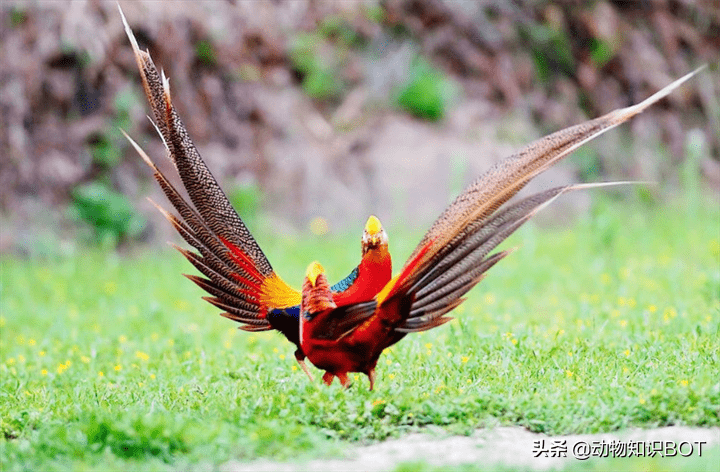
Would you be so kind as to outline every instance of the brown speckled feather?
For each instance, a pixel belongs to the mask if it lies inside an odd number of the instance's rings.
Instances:
[[[171,159],[176,167],[191,201],[207,227],[211,232],[241,249],[255,262],[255,266],[262,275],[269,276],[273,271],[272,266],[247,228],[230,203],[198,152],[173,106],[170,93],[169,82],[158,70],[147,52],[140,50],[125,18],[120,11],[124,25],[132,46],[141,76],[144,89],[153,112],[155,123],[164,141]]]
[[[516,154],[497,163],[465,189],[432,225],[415,250],[411,259],[432,240],[431,248],[424,256],[420,266],[425,266],[440,258],[447,245],[466,236],[468,223],[481,221],[491,215],[520,190],[532,179],[585,143],[631,118],[667,95],[699,71],[700,68],[675,81],[639,104],[625,108],[615,110],[601,117],[559,131],[542,138],[530,144]]]

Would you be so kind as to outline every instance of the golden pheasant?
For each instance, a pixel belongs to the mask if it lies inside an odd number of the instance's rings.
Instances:
[[[159,73],[148,53],[141,51],[124,16],[120,10],[125,29],[132,45],[146,95],[153,113],[155,123],[189,198],[189,203],[163,174],[144,151],[127,135],[128,139],[154,173],[154,177],[179,216],[175,216],[157,206],[186,242],[198,251],[191,251],[174,246],[205,276],[185,275],[212,296],[203,298],[223,310],[222,315],[241,324],[240,329],[251,331],[279,330],[291,342],[297,346],[295,357],[307,375],[312,377],[304,362],[304,358],[299,339],[299,318],[301,295],[299,291],[290,287],[273,269],[269,261],[244,223],[232,206],[195,147],[172,104],[168,80]],[[361,262],[346,278],[330,288],[338,305],[355,303],[372,299],[391,278],[392,269],[387,235],[380,222],[375,216],[370,216],[366,223],[361,242]]]
[[[492,266],[509,254],[509,250],[492,253],[493,249],[542,208],[564,192],[607,184],[593,184],[559,187],[535,194],[511,204],[506,204],[527,182],[583,144],[634,116],[669,93],[696,73],[698,69],[667,86],[639,104],[614,111],[596,119],[556,132],[530,144],[517,154],[498,163],[464,190],[431,226],[399,273],[370,301],[337,306],[321,265],[316,262],[309,265],[303,287],[300,336],[301,347],[309,360],[317,367],[326,371],[322,379],[329,385],[337,376],[344,387],[348,387],[348,372],[361,372],[369,377],[371,391],[374,385],[376,363],[383,350],[399,340],[407,333],[422,331],[438,327],[451,319],[447,314],[464,301],[463,296],[481,280]]]

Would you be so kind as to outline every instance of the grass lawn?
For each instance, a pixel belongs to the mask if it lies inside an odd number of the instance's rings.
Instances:
[[[264,458],[293,460],[338,455],[347,444],[379,440],[434,424],[454,433],[467,433],[477,428],[507,423],[550,434],[605,432],[624,428],[669,425],[720,426],[720,209],[710,200],[705,206],[672,205],[661,207],[621,204],[601,199],[594,204],[592,214],[562,228],[523,227],[508,243],[522,248],[496,266],[455,313],[457,320],[429,332],[409,336],[380,358],[376,391],[369,392],[366,377],[358,376],[349,390],[321,385],[319,370],[312,384],[296,366],[291,345],[276,333],[245,334],[200,298],[203,292],[179,274],[193,270],[183,257],[169,250],[137,252],[123,256],[79,249],[74,257],[38,260],[2,259],[0,274],[0,467],[3,471],[65,469],[98,470],[119,469],[169,470],[198,468],[232,459]],[[308,261],[321,259],[332,279],[346,275],[359,258],[359,232],[351,237],[259,238],[277,271],[298,287]],[[390,244],[398,269],[421,235],[396,234],[390,227]]]

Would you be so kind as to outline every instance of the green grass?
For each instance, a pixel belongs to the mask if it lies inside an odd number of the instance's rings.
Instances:
[[[294,460],[340,453],[348,444],[378,440],[435,424],[457,434],[496,424],[512,424],[551,434],[584,433],[676,424],[720,427],[720,214],[714,202],[689,212],[682,204],[661,208],[603,202],[594,204],[592,214],[565,228],[525,227],[507,243],[521,248],[498,265],[455,313],[457,320],[433,331],[409,336],[379,360],[377,389],[371,393],[363,375],[347,390],[311,382],[295,366],[292,346],[275,333],[244,334],[200,298],[202,292],[178,274],[192,271],[188,263],[177,253],[149,251],[122,256],[84,250],[72,258],[23,260],[5,257],[1,262],[0,303],[0,466],[3,471],[62,469],[102,470],[135,468],[169,470],[261,457]],[[344,276],[357,261],[358,236],[336,237],[297,239],[260,238],[278,271],[297,287],[308,261],[321,259],[333,279]],[[420,237],[389,230],[397,268]]]

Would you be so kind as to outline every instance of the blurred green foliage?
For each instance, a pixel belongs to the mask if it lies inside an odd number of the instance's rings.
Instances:
[[[228,194],[228,198],[235,209],[244,221],[252,223],[256,221],[258,216],[261,198],[261,187],[254,181],[250,181],[233,187]]]
[[[93,162],[104,168],[111,168],[119,163],[122,153],[121,149],[110,136],[111,133],[106,133],[108,132],[94,136],[89,145]]]
[[[432,121],[440,120],[444,115],[453,93],[453,86],[445,75],[422,58],[417,58],[411,67],[409,80],[401,89],[396,100],[401,108],[418,117]]]
[[[318,31],[322,36],[342,45],[350,47],[359,48],[365,45],[363,37],[356,32],[348,21],[340,15],[331,15],[323,19],[318,28]]]
[[[584,182],[593,182],[599,180],[602,174],[602,162],[598,153],[597,150],[589,146],[585,146],[578,149],[573,152],[573,159],[577,166],[577,170],[580,180]]]
[[[601,68],[615,56],[615,52],[608,42],[600,38],[592,38],[590,42],[590,56],[596,67]]]
[[[100,182],[92,182],[77,186],[72,193],[72,210],[77,218],[91,225],[94,230],[97,240],[104,245],[117,245],[123,238],[139,236],[145,224],[144,218],[137,213],[129,202],[126,196],[115,191],[105,184]]]
[[[343,77],[343,73],[349,49],[358,49],[366,46],[366,41],[364,37],[356,32],[349,21],[341,15],[330,15],[321,20],[314,31],[299,34],[291,43],[289,57],[293,67],[301,76],[303,90],[310,97],[320,100],[336,100],[342,97],[347,88],[347,83]]]
[[[302,75],[302,87],[306,94],[312,98],[324,100],[338,99],[343,93],[345,86],[341,77],[339,65],[334,59],[330,60],[327,56],[332,53],[332,48],[329,48],[323,36],[317,32],[311,33],[302,33],[295,38],[290,48],[289,56],[294,68]],[[324,46],[329,52],[324,55],[319,50]]]
[[[527,45],[532,51],[532,55],[536,70],[537,76],[542,82],[547,82],[551,76],[559,72],[571,76],[575,70],[575,62],[573,56],[571,43],[564,30],[547,24],[534,23],[520,29],[521,36],[527,41]]]
[[[11,9],[9,17],[11,26],[13,27],[17,27],[23,24],[27,19],[27,12],[16,6]]]
[[[93,162],[105,171],[109,171],[119,163],[124,153],[127,142],[120,132],[121,129],[130,129],[132,125],[130,117],[132,108],[136,106],[140,106],[140,98],[134,91],[132,87],[126,87],[117,93],[114,99],[114,104],[115,114],[111,118],[107,120],[106,125],[100,133],[96,134],[90,139],[89,146]]]
[[[133,415],[125,416],[121,422],[109,415],[93,414],[83,423],[83,429],[87,439],[88,446],[94,451],[102,451],[108,448],[116,456],[129,459],[143,459],[147,457],[156,457],[165,462],[170,462],[174,455],[188,452],[191,435],[187,431],[189,425],[174,420],[173,416],[167,413],[158,415]]]
[[[213,46],[210,41],[206,40],[199,40],[195,45],[195,53],[198,60],[203,64],[210,66],[215,66],[217,63],[217,57]]]
[[[384,21],[386,17],[385,10],[381,5],[377,4],[378,5],[371,5],[363,10],[364,14],[367,19],[376,23],[380,24]]]

